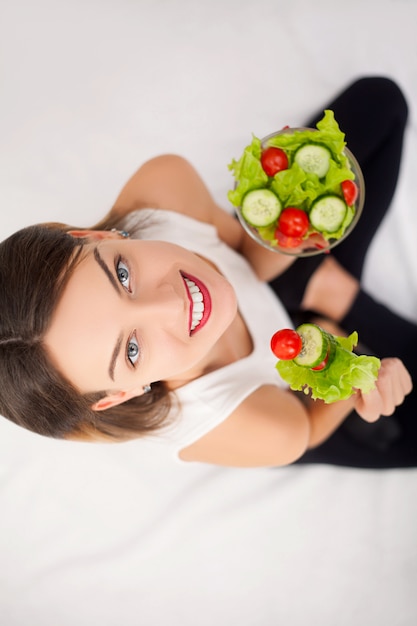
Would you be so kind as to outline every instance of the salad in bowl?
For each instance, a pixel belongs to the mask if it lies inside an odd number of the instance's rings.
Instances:
[[[235,178],[234,188],[228,192],[228,199],[236,209],[238,217],[246,231],[263,246],[281,253],[302,256],[310,256],[328,251],[348,236],[355,226],[362,212],[365,191],[363,177],[359,164],[346,146],[345,135],[340,129],[331,110],[326,110],[316,129],[287,127],[262,139],[253,136],[251,144],[247,146],[239,160],[232,160],[229,167]]]

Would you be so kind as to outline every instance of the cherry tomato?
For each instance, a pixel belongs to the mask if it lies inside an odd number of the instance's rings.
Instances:
[[[267,175],[272,177],[279,171],[288,169],[288,159],[284,151],[279,148],[273,147],[268,147],[262,152],[261,159],[261,164],[264,170]]]
[[[314,367],[310,368],[314,371],[318,371],[322,370],[327,366],[328,360],[328,354],[323,361],[318,365]]]
[[[358,196],[358,188],[355,182],[351,180],[346,180],[341,183],[341,186],[345,201],[348,206],[352,206],[355,202]]]
[[[329,246],[329,242],[320,234],[322,233],[314,232],[309,235],[308,239],[308,243],[311,247],[315,247],[320,250],[323,250],[324,253],[329,253],[330,251],[328,247]]]
[[[291,360],[297,356],[301,351],[303,346],[301,337],[294,329],[281,329],[274,334],[270,343],[271,349],[277,358],[284,360]]]
[[[330,352],[330,350],[329,349],[323,361],[316,366],[311,368],[314,371],[320,371],[326,368],[328,364]]]
[[[275,238],[277,241],[280,247],[291,248],[297,248],[303,243],[303,239],[299,237],[289,237],[283,233],[277,228],[274,234]]]
[[[288,237],[302,237],[307,233],[309,226],[309,220],[306,212],[298,208],[292,207],[286,207],[279,216],[278,227],[281,232]]]

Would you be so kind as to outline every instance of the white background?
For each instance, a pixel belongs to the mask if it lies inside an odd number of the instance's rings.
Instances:
[[[240,0],[70,0],[0,0],[0,176],[1,238],[27,223],[54,220],[87,227],[106,213],[126,179],[148,158],[165,151],[183,154],[197,166],[219,203],[229,209],[225,195],[232,182],[226,165],[241,152],[253,132],[261,137],[287,124],[299,125],[353,79],[366,74],[386,74],[401,83],[410,103],[410,121],[400,182],[393,206],[368,256],[365,281],[377,297],[417,320],[416,176],[417,4],[414,0],[334,0],[250,1]],[[190,625],[291,626],[413,626],[417,621],[416,470],[377,472],[318,467],[293,467],[277,470],[233,470],[195,465],[177,466],[150,445],[139,441],[117,446],[72,444],[45,440],[2,420],[0,424],[0,623],[9,626],[131,626]]]

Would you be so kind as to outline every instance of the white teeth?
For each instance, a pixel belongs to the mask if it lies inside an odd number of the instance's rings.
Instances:
[[[203,316],[204,310],[204,303],[202,294],[200,290],[196,284],[191,280],[185,277],[184,279],[192,299],[192,319],[191,330],[194,330],[199,324]]]

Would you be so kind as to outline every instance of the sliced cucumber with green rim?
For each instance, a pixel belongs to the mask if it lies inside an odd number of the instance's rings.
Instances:
[[[336,232],[343,225],[347,210],[347,206],[342,198],[334,194],[330,194],[319,197],[313,204],[309,213],[310,224],[318,231],[329,233]]]
[[[330,347],[330,342],[328,333],[315,324],[306,323],[299,326],[296,331],[301,337],[303,345],[301,352],[294,358],[294,362],[298,365],[311,368],[321,364],[328,354]]]
[[[241,209],[242,215],[249,224],[255,227],[265,227],[275,223],[281,212],[282,206],[278,197],[270,189],[259,189],[250,191],[244,196]]]
[[[327,369],[332,362],[336,352],[337,343],[335,338],[331,335],[328,335],[329,339],[329,346],[328,351],[325,357],[322,362],[312,368],[313,371],[322,372]]]
[[[323,178],[327,173],[330,166],[331,154],[328,148],[322,145],[316,144],[307,144],[300,147],[296,152],[294,156],[294,160],[306,173],[315,174],[320,178]]]

